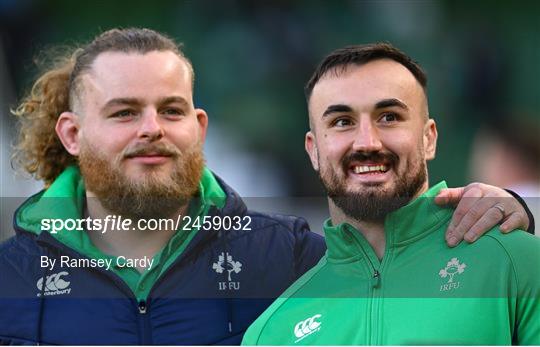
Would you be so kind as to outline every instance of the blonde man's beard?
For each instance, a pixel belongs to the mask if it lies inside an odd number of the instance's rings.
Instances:
[[[87,190],[93,192],[104,208],[111,212],[128,218],[137,219],[164,218],[170,217],[176,213],[198,194],[200,181],[205,163],[201,145],[196,145],[183,152],[170,145],[158,144],[148,144],[123,153],[111,163],[105,159],[101,152],[83,141],[79,158],[79,164],[85,184]],[[171,157],[174,163],[170,176],[153,171],[159,169],[150,167],[142,179],[135,180],[126,175],[121,169],[121,163],[134,153],[140,154],[146,151],[156,153],[163,153]]]

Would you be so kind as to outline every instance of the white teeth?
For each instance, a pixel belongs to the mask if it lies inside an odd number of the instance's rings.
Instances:
[[[378,165],[376,166],[355,166],[353,167],[353,171],[357,174],[369,172],[386,172],[388,169],[386,165]]]

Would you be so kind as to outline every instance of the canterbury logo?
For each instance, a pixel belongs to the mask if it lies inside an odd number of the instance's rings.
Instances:
[[[45,297],[46,296],[65,294],[69,294],[72,288],[69,288],[70,282],[63,279],[62,277],[70,274],[65,271],[45,277],[46,279],[44,285],[44,279],[43,277],[38,280],[36,284],[37,287],[41,292],[43,289]],[[38,293],[37,296],[41,296],[41,293]],[[45,288],[42,287],[45,286]]]
[[[323,316],[321,314],[317,314],[307,319],[302,321],[301,321],[296,324],[294,328],[294,334],[298,339],[294,342],[296,343],[300,341],[306,337],[320,330],[321,322],[315,320]]]

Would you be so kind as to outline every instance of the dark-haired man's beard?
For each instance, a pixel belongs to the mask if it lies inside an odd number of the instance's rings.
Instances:
[[[393,153],[386,154],[378,153],[370,154],[354,153],[344,158],[342,162],[342,174],[338,175],[333,168],[327,167],[319,173],[319,177],[328,195],[337,207],[341,209],[346,215],[358,221],[373,222],[381,222],[390,213],[408,204],[418,193],[426,182],[427,176],[424,154],[420,151],[417,164],[407,161],[405,166],[400,172],[396,172],[400,159]],[[351,160],[370,160],[387,163],[397,176],[391,187],[385,187],[381,184],[372,184],[359,187],[347,187],[346,181],[347,169]]]
[[[95,194],[102,206],[112,213],[133,219],[167,218],[175,214],[193,198],[199,192],[199,184],[204,166],[204,158],[201,145],[197,145],[181,153],[175,146],[163,144],[145,144],[128,150],[113,162],[107,161],[101,153],[85,142],[82,142],[79,160],[79,164],[85,183],[86,189]],[[121,162],[127,160],[131,156],[145,153],[152,153],[170,156],[174,163],[173,169],[170,175],[165,175],[161,172],[159,167],[148,166],[147,170],[141,178],[135,180],[126,175],[121,169]]]

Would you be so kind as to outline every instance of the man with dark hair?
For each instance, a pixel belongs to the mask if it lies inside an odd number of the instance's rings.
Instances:
[[[286,288],[316,263],[325,251],[324,239],[308,230],[306,221],[297,217],[263,214],[248,210],[240,197],[224,182],[205,167],[202,150],[208,122],[207,112],[193,105],[193,70],[189,61],[170,38],[146,29],[114,29],[100,35],[38,79],[30,95],[15,112],[23,124],[16,157],[26,170],[46,182],[47,189],[31,197],[15,213],[16,236],[0,247],[0,271],[3,280],[0,290],[0,344],[238,344],[250,323]],[[480,209],[480,230],[501,219],[500,215],[493,216],[488,209]],[[499,198],[500,208],[508,212],[522,208],[516,200]],[[522,217],[510,222],[510,228],[530,223],[522,209]],[[494,187],[482,186],[484,194],[499,194],[504,191]]]
[[[326,221],[324,227],[328,251],[321,261],[277,299],[246,332],[243,343],[253,345],[411,345],[458,345],[540,344],[540,239],[523,231],[504,236],[495,227],[475,243],[448,249],[441,238],[451,222],[453,210],[435,205],[434,198],[446,185],[444,181],[429,188],[426,163],[435,157],[437,137],[436,123],[429,115],[426,91],[426,78],[420,67],[404,54],[387,43],[349,47],[335,51],[322,62],[306,87],[311,127],[306,136],[306,150],[327,192],[331,218]],[[504,214],[494,202],[490,213]]]

